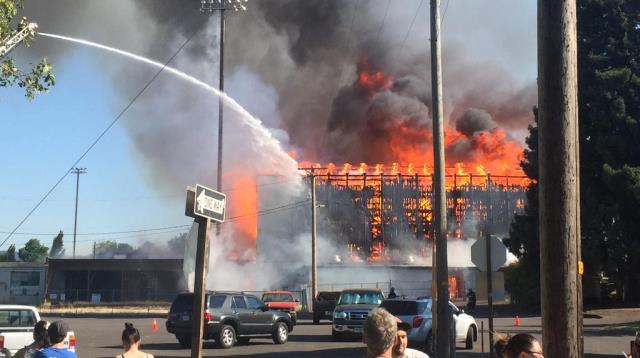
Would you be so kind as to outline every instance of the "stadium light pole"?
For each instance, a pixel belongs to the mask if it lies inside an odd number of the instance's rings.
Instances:
[[[229,10],[238,11],[246,11],[246,4],[248,0],[201,0],[201,6],[200,11],[205,12],[209,12],[220,11],[219,53],[219,92],[224,93],[224,47],[225,25],[225,11]],[[217,180],[216,187],[217,191],[222,192],[222,168],[223,146],[223,101],[222,96],[219,96],[218,127],[218,143],[217,166]],[[218,223],[217,229],[219,233],[220,226]]]

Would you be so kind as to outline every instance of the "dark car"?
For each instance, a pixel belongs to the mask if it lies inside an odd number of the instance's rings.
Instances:
[[[204,326],[203,339],[208,340],[214,340],[223,348],[231,348],[236,342],[247,343],[250,338],[263,337],[271,337],[276,344],[284,344],[288,339],[288,335],[293,329],[292,319],[288,313],[270,310],[261,300],[254,296],[236,292],[222,292],[208,291],[205,296]],[[166,328],[169,333],[174,334],[182,347],[189,347],[191,343],[193,326],[192,318],[194,297],[193,293],[184,293],[178,295],[172,303],[166,323]]]
[[[332,320],[333,309],[335,309],[336,303],[340,295],[340,291],[319,291],[316,298],[313,302],[313,323],[318,325],[321,319],[327,319]]]
[[[332,340],[339,340],[348,335],[362,335],[363,325],[365,320],[372,309],[380,305],[384,299],[384,295],[380,289],[349,289],[342,291],[333,313],[332,336]]]

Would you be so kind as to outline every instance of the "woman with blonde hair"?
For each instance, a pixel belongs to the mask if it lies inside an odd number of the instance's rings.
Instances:
[[[499,336],[494,345],[494,349],[500,358],[544,358],[540,342],[530,334],[522,333],[511,337],[505,336]]]
[[[141,339],[138,329],[134,327],[132,323],[125,323],[125,328],[122,333],[122,339],[123,347],[125,351],[123,354],[116,356],[116,358],[154,358],[153,354],[149,354],[139,350]]]

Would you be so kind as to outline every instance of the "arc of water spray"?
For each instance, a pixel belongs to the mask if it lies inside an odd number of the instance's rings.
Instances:
[[[282,152],[279,143],[263,125],[261,121],[252,115],[236,101],[225,93],[220,91],[214,87],[200,80],[177,69],[136,54],[87,40],[48,33],[40,32],[37,34],[40,36],[62,40],[81,44],[119,54],[124,56],[153,66],[157,68],[164,68],[164,71],[170,72],[178,77],[196,85],[221,97],[225,103],[229,104],[236,111],[241,114],[241,117],[246,124],[259,131],[271,141],[271,144],[277,147],[283,156],[294,163],[296,162],[289,156]]]

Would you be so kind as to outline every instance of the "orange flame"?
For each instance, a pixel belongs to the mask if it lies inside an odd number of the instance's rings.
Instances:
[[[357,68],[358,76],[358,81],[359,86],[368,90],[373,91],[387,90],[392,86],[393,82],[393,77],[386,75],[381,71],[372,71],[367,59],[365,58],[360,61]]]

